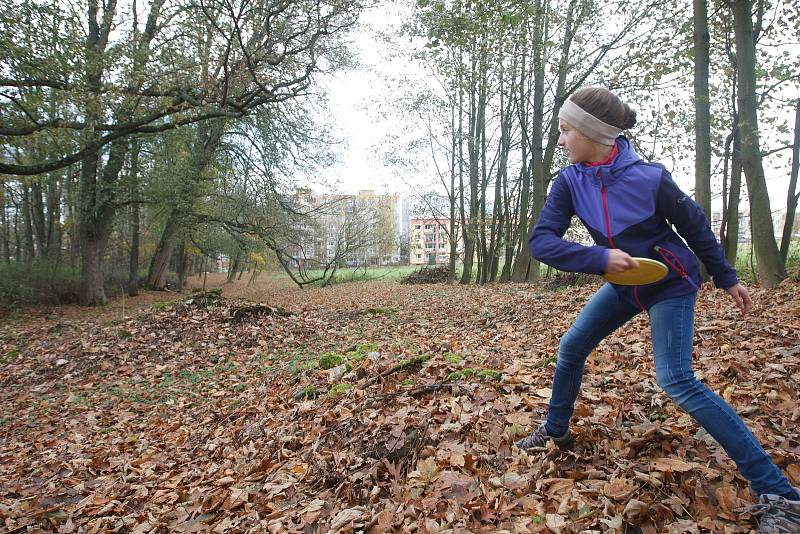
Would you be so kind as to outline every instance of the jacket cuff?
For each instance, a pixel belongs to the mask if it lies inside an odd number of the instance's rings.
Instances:
[[[608,248],[600,246],[591,247],[596,251],[594,260],[595,262],[595,271],[591,274],[596,274],[601,275],[605,274],[606,269],[608,264],[608,258],[610,253]]]
[[[716,288],[723,289],[727,289],[739,283],[735,270],[731,270],[731,271],[722,275],[713,277],[714,284]]]

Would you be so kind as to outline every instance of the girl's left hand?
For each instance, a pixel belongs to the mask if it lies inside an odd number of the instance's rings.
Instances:
[[[738,284],[725,289],[725,290],[732,298],[743,315],[747,314],[750,310],[752,306],[752,301],[746,288],[742,285],[737,283]]]

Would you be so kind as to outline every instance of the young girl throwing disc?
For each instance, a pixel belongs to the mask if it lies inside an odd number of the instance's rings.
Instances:
[[[744,315],[752,305],[747,290],[738,281],[735,270],[726,260],[701,208],[679,189],[663,165],[642,161],[622,132],[635,126],[636,114],[614,94],[604,88],[588,87],[575,91],[559,111],[560,135],[558,144],[566,150],[570,165],[559,171],[529,241],[532,256],[560,270],[598,274],[619,282],[604,284],[589,301],[560,342],[552,392],[546,420],[528,436],[515,444],[524,450],[546,446],[548,439],[563,449],[575,444],[569,425],[580,387],[586,358],[599,342],[642,311],[649,315],[657,383],[684,410],[690,414],[722,446],[759,497],[759,504],[752,508],[759,521],[759,532],[800,532],[800,493],[791,485],[740,418],[725,401],[696,379],[691,367],[696,293],[701,282],[696,254],[705,264],[717,287],[727,292]],[[636,258],[655,260],[666,266],[666,274],[643,279],[647,283],[639,286],[623,273],[641,267]],[[575,214],[579,217],[593,238],[595,246],[586,246],[561,239]]]

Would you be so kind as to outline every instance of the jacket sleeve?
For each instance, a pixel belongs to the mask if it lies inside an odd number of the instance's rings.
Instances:
[[[674,225],[680,236],[684,238],[691,249],[704,264],[713,278],[714,283],[717,288],[728,288],[738,283],[736,271],[729,263],[725,257],[724,252],[711,229],[705,213],[697,203],[683,192],[679,188],[665,168],[662,175],[657,196],[657,212]]]
[[[600,246],[586,246],[561,239],[570,224],[574,210],[571,193],[564,177],[560,173],[554,181],[538,220],[529,237],[529,244],[531,255],[536,259],[561,271],[580,272],[595,274],[604,274],[608,261],[608,249]]]

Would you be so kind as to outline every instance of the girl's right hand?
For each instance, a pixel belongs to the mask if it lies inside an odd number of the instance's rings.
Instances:
[[[639,267],[639,262],[625,252],[619,249],[611,248],[613,249],[609,249],[608,262],[606,267],[605,274],[616,274],[635,268]]]

